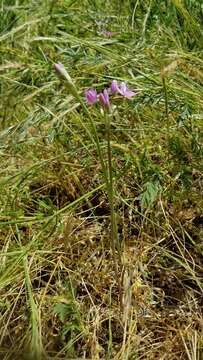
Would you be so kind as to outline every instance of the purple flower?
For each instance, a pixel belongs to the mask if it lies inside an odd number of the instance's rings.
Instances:
[[[130,90],[125,82],[122,82],[119,86],[117,80],[113,80],[111,84],[111,93],[114,94],[118,93],[127,98],[130,98],[136,95],[136,93]]]
[[[97,92],[96,90],[92,88],[93,89],[90,89],[86,90],[85,95],[87,103],[91,105],[97,102]]]
[[[115,94],[119,92],[119,87],[117,81],[118,80],[113,80],[111,84],[111,90],[112,94]]]
[[[114,33],[110,31],[105,30],[101,32],[102,35],[106,37],[110,37],[114,36]]]
[[[123,96],[127,98],[130,98],[136,95],[136,93],[132,91],[128,88],[126,83],[124,82],[123,81],[118,89],[119,93]]]
[[[99,94],[99,99],[102,105],[107,108],[110,108],[110,103],[108,91],[107,91],[105,88],[103,92]]]

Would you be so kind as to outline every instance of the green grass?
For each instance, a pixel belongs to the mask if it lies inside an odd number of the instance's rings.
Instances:
[[[82,1],[60,0],[54,1],[2,0],[0,8],[0,155],[1,166],[0,195],[0,359],[107,359],[124,360],[178,359],[199,360],[203,359],[202,306],[203,292],[202,269],[203,239],[203,59],[203,10],[201,2],[196,0],[98,1]],[[84,101],[84,90],[93,87],[99,92],[108,87],[113,79],[126,82],[138,94],[130,100],[117,96],[111,98],[112,103],[111,114],[105,113],[99,104],[87,106]],[[54,70],[54,63],[63,63],[74,84],[72,90],[65,79],[58,78]],[[104,30],[113,31],[113,37],[105,37]]]

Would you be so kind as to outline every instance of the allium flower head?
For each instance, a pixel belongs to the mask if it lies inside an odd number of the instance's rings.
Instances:
[[[114,33],[110,31],[105,30],[101,32],[102,35],[106,37],[110,37],[114,36]]]
[[[96,90],[92,88],[93,89],[89,89],[85,92],[85,96],[87,103],[91,105],[97,102],[97,92]]]
[[[103,92],[99,94],[99,99],[102,105],[107,108],[110,108],[110,103],[108,91],[107,91],[105,88]]]

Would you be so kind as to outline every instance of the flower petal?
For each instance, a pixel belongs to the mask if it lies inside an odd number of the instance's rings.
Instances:
[[[97,102],[97,92],[96,90],[92,88],[93,89],[90,89],[86,90],[85,95],[85,96],[87,103],[91,105]]]
[[[119,89],[119,93],[123,96],[127,98],[130,98],[136,95],[136,93],[128,88],[127,84],[124,82],[122,82]]]
[[[135,96],[136,94],[136,93],[128,89],[127,89],[124,96],[127,98],[130,98]]]
[[[105,88],[102,94],[101,92],[99,95],[99,99],[102,105],[105,107],[109,108],[110,106],[110,102],[108,92]]]
[[[125,96],[125,94],[127,90],[127,86],[125,82],[122,82],[120,85],[119,89],[119,93],[124,96]]]
[[[119,87],[117,81],[118,80],[113,80],[111,84],[111,90],[112,94],[115,94],[119,92]]]

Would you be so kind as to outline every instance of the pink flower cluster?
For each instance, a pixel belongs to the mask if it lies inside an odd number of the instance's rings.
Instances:
[[[116,34],[111,31],[105,30],[101,32],[101,36],[102,35],[106,37],[111,37],[115,35]]]
[[[85,95],[85,96],[87,103],[91,105],[96,103],[99,100],[102,105],[107,108],[110,108],[110,100],[109,95],[113,94],[119,94],[123,96],[123,97],[130,98],[135,96],[136,94],[134,91],[130,90],[125,82],[123,82],[119,85],[117,81],[118,80],[113,80],[109,89],[104,89],[102,93],[97,94],[97,91],[93,88],[86,90]]]

